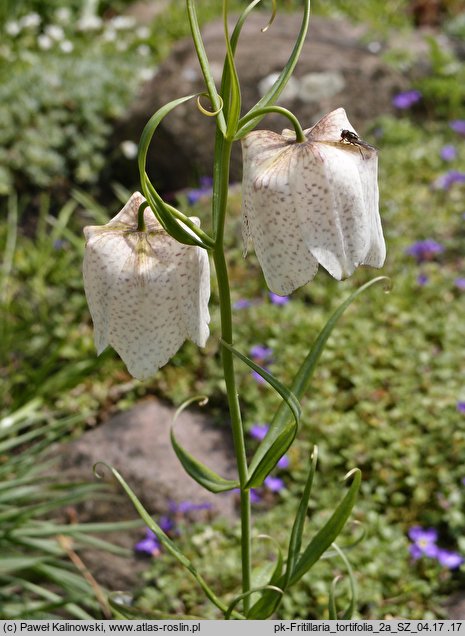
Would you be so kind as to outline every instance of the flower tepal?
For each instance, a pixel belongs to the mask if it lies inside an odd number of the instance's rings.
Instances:
[[[87,240],[83,268],[85,291],[94,326],[94,340],[99,355],[109,344],[117,351],[134,377],[141,380],[149,378],[173,356],[187,338],[204,347],[208,337],[210,281],[209,264],[206,251],[199,247],[181,244],[165,232],[150,209],[144,209],[145,231],[138,231],[138,211],[145,198],[136,191],[118,214],[106,225],[85,227],[84,233]],[[191,217],[192,221],[199,225],[198,219]]]
[[[379,213],[379,199],[377,179],[378,158],[376,149],[365,149],[341,140],[341,130],[354,131],[343,108],[339,108],[325,116],[311,128],[304,131],[307,141],[300,143],[295,142],[295,134],[285,129],[282,134],[261,130],[251,132],[243,140],[243,235],[245,247],[251,237],[268,286],[275,294],[286,295],[313,279],[320,263],[335,279],[348,278],[361,263],[379,268],[383,265],[386,251]]]

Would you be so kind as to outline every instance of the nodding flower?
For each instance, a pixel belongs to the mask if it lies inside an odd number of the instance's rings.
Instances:
[[[145,230],[138,230],[138,211],[146,199],[136,191],[118,214],[104,226],[89,226],[84,229],[86,244],[83,268],[85,291],[94,326],[95,344],[99,355],[109,344],[118,352],[133,377],[142,380],[149,378],[161,367],[166,364],[187,338],[204,347],[208,337],[210,282],[209,263],[206,251],[199,247],[179,243],[164,230],[148,206],[143,210]],[[199,220],[192,216],[191,221],[199,225]]]
[[[280,134],[264,130],[256,130],[245,136],[242,143],[244,165],[243,172],[243,235],[245,250],[251,238],[268,286],[272,292],[284,296],[313,279],[320,264],[337,280],[350,276],[360,264],[382,267],[386,252],[379,212],[379,198],[377,178],[378,154],[374,147],[347,142],[341,135],[342,131],[354,133],[354,139],[359,138],[341,107],[320,119],[313,127],[303,131],[307,141],[296,142],[295,133],[285,130]]]

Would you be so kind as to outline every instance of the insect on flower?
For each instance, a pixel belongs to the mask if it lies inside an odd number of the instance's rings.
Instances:
[[[352,131],[345,129],[341,129],[341,137],[340,141],[343,143],[355,145],[355,146],[359,147],[362,158],[364,158],[363,152],[360,149],[361,148],[371,151],[378,151],[378,148],[369,144],[361,139],[357,134]]]

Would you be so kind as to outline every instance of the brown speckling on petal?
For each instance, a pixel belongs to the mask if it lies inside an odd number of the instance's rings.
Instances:
[[[340,143],[342,129],[355,132],[347,118],[344,109],[340,108],[325,116],[311,128],[304,131],[308,142],[297,144],[291,140],[296,136],[290,131],[284,131],[282,136],[263,130],[251,132],[242,141],[244,166],[243,173],[243,232],[244,246],[251,238],[269,288],[276,293],[286,295],[313,279],[320,263],[335,278],[340,279],[350,275],[358,265],[364,263],[379,267],[384,263],[385,248],[378,208],[377,153],[373,152],[362,158],[352,145]]]
[[[208,257],[205,251],[196,246],[181,245],[164,231],[149,207],[143,211],[147,232],[137,232],[138,209],[145,200],[139,193],[135,193],[121,211],[105,226],[84,228],[87,241],[83,266],[85,290],[94,325],[96,347],[99,354],[109,344],[119,353],[133,376],[141,380],[149,378],[173,356],[188,337],[200,345],[204,346],[208,336],[210,282]],[[199,219],[192,219],[197,225]]]

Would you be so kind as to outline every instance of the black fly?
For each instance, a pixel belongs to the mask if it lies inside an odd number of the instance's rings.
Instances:
[[[378,149],[374,146],[371,145],[364,141],[355,133],[346,129],[341,130],[341,135],[340,142],[344,143],[348,143],[359,147],[360,152],[363,159],[364,157],[361,148],[371,151],[377,151]]]

